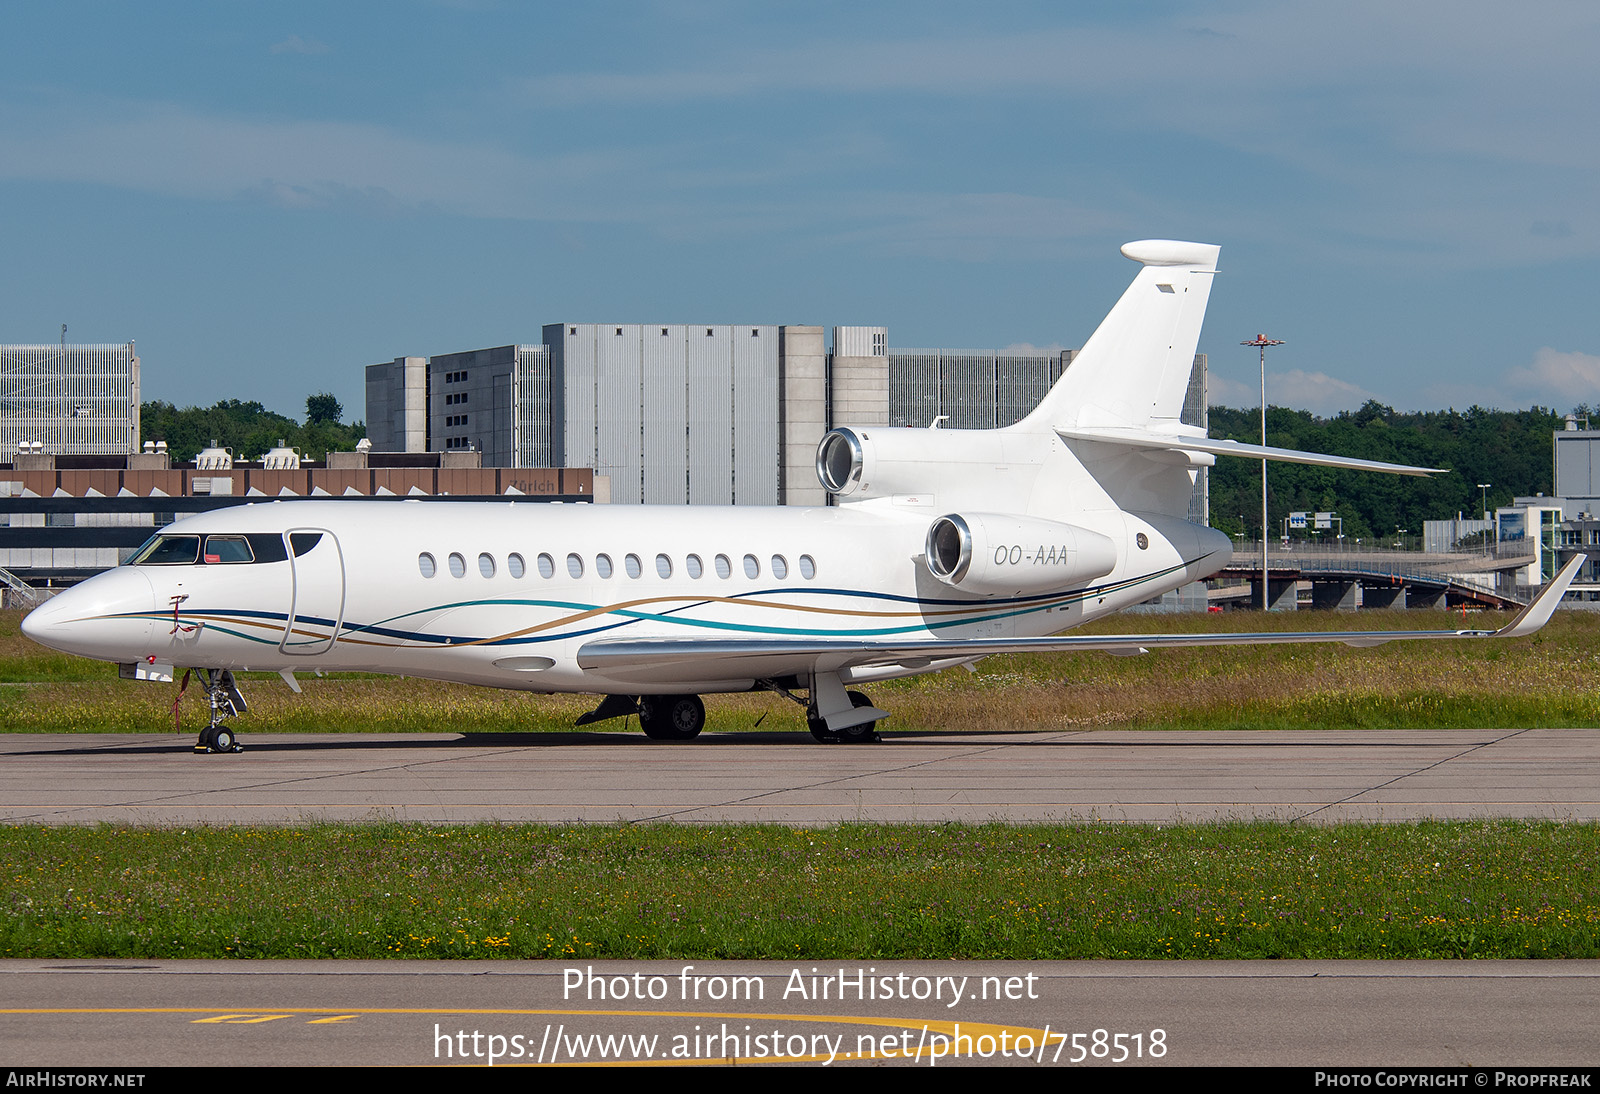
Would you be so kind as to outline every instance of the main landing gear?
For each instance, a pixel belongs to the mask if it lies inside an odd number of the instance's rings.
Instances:
[[[206,693],[210,706],[210,723],[199,735],[193,752],[205,754],[236,753],[244,751],[234,732],[221,724],[225,719],[245,713],[249,707],[236,685],[232,671],[227,670],[205,670]]]
[[[876,721],[862,723],[836,730],[829,730],[826,719],[808,715],[807,723],[813,737],[819,742],[828,744],[837,743],[845,744],[877,742],[881,740],[876,731]],[[848,691],[847,695],[853,708],[871,708],[872,704],[869,698],[861,691]]]
[[[705,709],[700,697],[693,695],[668,695],[642,696],[608,695],[596,709],[578,718],[574,725],[581,726],[614,718],[636,715],[646,736],[656,740],[689,740],[699,735],[705,725]]]
[[[867,695],[857,691],[846,692],[837,673],[820,673],[800,678],[762,679],[756,685],[783,696],[805,708],[808,728],[816,740],[823,743],[865,743],[880,740],[875,727],[888,713],[873,706]],[[636,696],[608,694],[595,709],[577,718],[576,727],[636,714],[645,734],[653,740],[684,741],[700,735],[705,723],[705,707],[696,695],[656,695]],[[803,684],[809,692],[804,698],[794,692]]]

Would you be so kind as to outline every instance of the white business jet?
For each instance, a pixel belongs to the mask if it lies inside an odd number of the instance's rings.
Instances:
[[[1196,471],[1226,454],[1422,476],[1433,470],[1214,440],[1178,421],[1220,248],[1158,239],[1121,248],[1143,268],[1040,406],[1015,426],[984,431],[866,427],[835,428],[820,441],[816,471],[838,504],[824,508],[561,506],[526,502],[278,501],[233,507],[182,520],[160,530],[125,565],[86,581],[38,607],[22,624],[27,637],[58,650],[118,663],[126,677],[170,681],[177,666],[201,672],[213,715],[195,750],[224,753],[240,748],[223,719],[246,710],[234,673],[274,670],[296,691],[295,671],[374,671],[538,692],[583,692],[605,697],[579,724],[636,713],[650,738],[692,739],[705,723],[701,694],[769,689],[804,706],[812,734],[826,743],[876,740],[875,724],[888,715],[850,686],[969,664],[994,653],[1086,649],[1135,654],[1155,647],[1329,641],[1365,647],[1394,639],[1516,637],[1542,627],[1575,573],[1576,558],[1518,618],[1499,630],[1058,637],[1060,632],[1216,573],[1231,557],[1229,536],[1185,520]]]

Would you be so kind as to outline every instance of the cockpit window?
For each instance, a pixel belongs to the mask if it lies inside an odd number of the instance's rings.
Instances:
[[[195,564],[198,560],[200,537],[196,535],[158,535],[153,537],[130,558],[129,565],[162,565]]]
[[[210,535],[206,537],[204,551],[204,562],[208,564],[241,563],[249,563],[254,561],[253,551],[243,535]]]
[[[265,563],[285,561],[289,556],[281,533],[265,533],[193,535],[157,533],[129,558],[128,565],[172,565]],[[304,554],[321,536],[314,534],[308,537],[310,544],[296,543],[297,554]]]

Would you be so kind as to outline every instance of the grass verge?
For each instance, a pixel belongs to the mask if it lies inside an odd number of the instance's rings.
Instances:
[[[1521,822],[1438,823],[1388,826],[1247,824],[1162,827],[1117,825],[845,826],[813,830],[766,827],[318,826],[302,828],[96,829],[0,828],[0,862],[5,872],[0,954],[9,957],[536,958],[559,959],[1226,958],[1536,958],[1600,956],[1600,826]]]
[[[958,670],[868,685],[873,700],[894,714],[884,729],[927,731],[1045,731],[1084,727],[1197,729],[1402,728],[1512,728],[1600,724],[1600,693],[1592,686],[1600,661],[1600,613],[1562,612],[1536,637],[1517,641],[1403,642],[1365,650],[1330,644],[1156,650],[1144,656],[1119,658],[1096,652],[989,658],[973,674]],[[295,696],[273,674],[251,674],[241,683],[253,710],[235,724],[239,732],[563,732],[596,701],[591,696],[544,696],[409,679],[352,676],[302,677],[305,693]],[[176,686],[118,681],[111,666],[47,652],[20,637],[15,612],[0,614],[0,732],[157,732],[172,728]],[[1083,633],[1297,629],[1447,629],[1500,625],[1501,616],[1479,614],[1466,623],[1459,612],[1318,613],[1311,623],[1300,613],[1117,616],[1083,628]],[[806,730],[799,708],[766,693],[710,697],[708,731]],[[184,733],[196,734],[207,718],[199,688],[192,684],[181,709]]]

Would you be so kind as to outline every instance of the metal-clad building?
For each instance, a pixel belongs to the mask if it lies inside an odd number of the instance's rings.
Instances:
[[[1600,512],[1600,430],[1577,429],[1574,421],[1566,430],[1554,432],[1554,495],[1566,502],[1564,513],[1566,519],[1576,519],[1580,514]]]
[[[543,328],[550,361],[552,461],[571,466],[589,466],[610,478],[612,501],[660,504],[777,504],[779,479],[778,328],[773,325],[552,324]]]
[[[140,406],[139,365],[133,342],[121,345],[0,345],[0,451],[16,452],[20,442],[38,443],[43,453],[80,455],[136,453],[140,444],[139,410]]]
[[[941,425],[946,428],[989,429],[1015,424],[1036,406],[1060,376],[1074,350],[1048,355],[1008,355],[983,350],[896,350],[887,356],[890,426],[927,427],[941,414],[947,418]]]
[[[515,347],[515,369],[511,386],[513,435],[511,445],[515,455],[517,467],[555,467],[561,465],[554,455],[552,421],[559,418],[559,411],[551,407],[553,397],[549,347],[541,345],[519,345]]]

